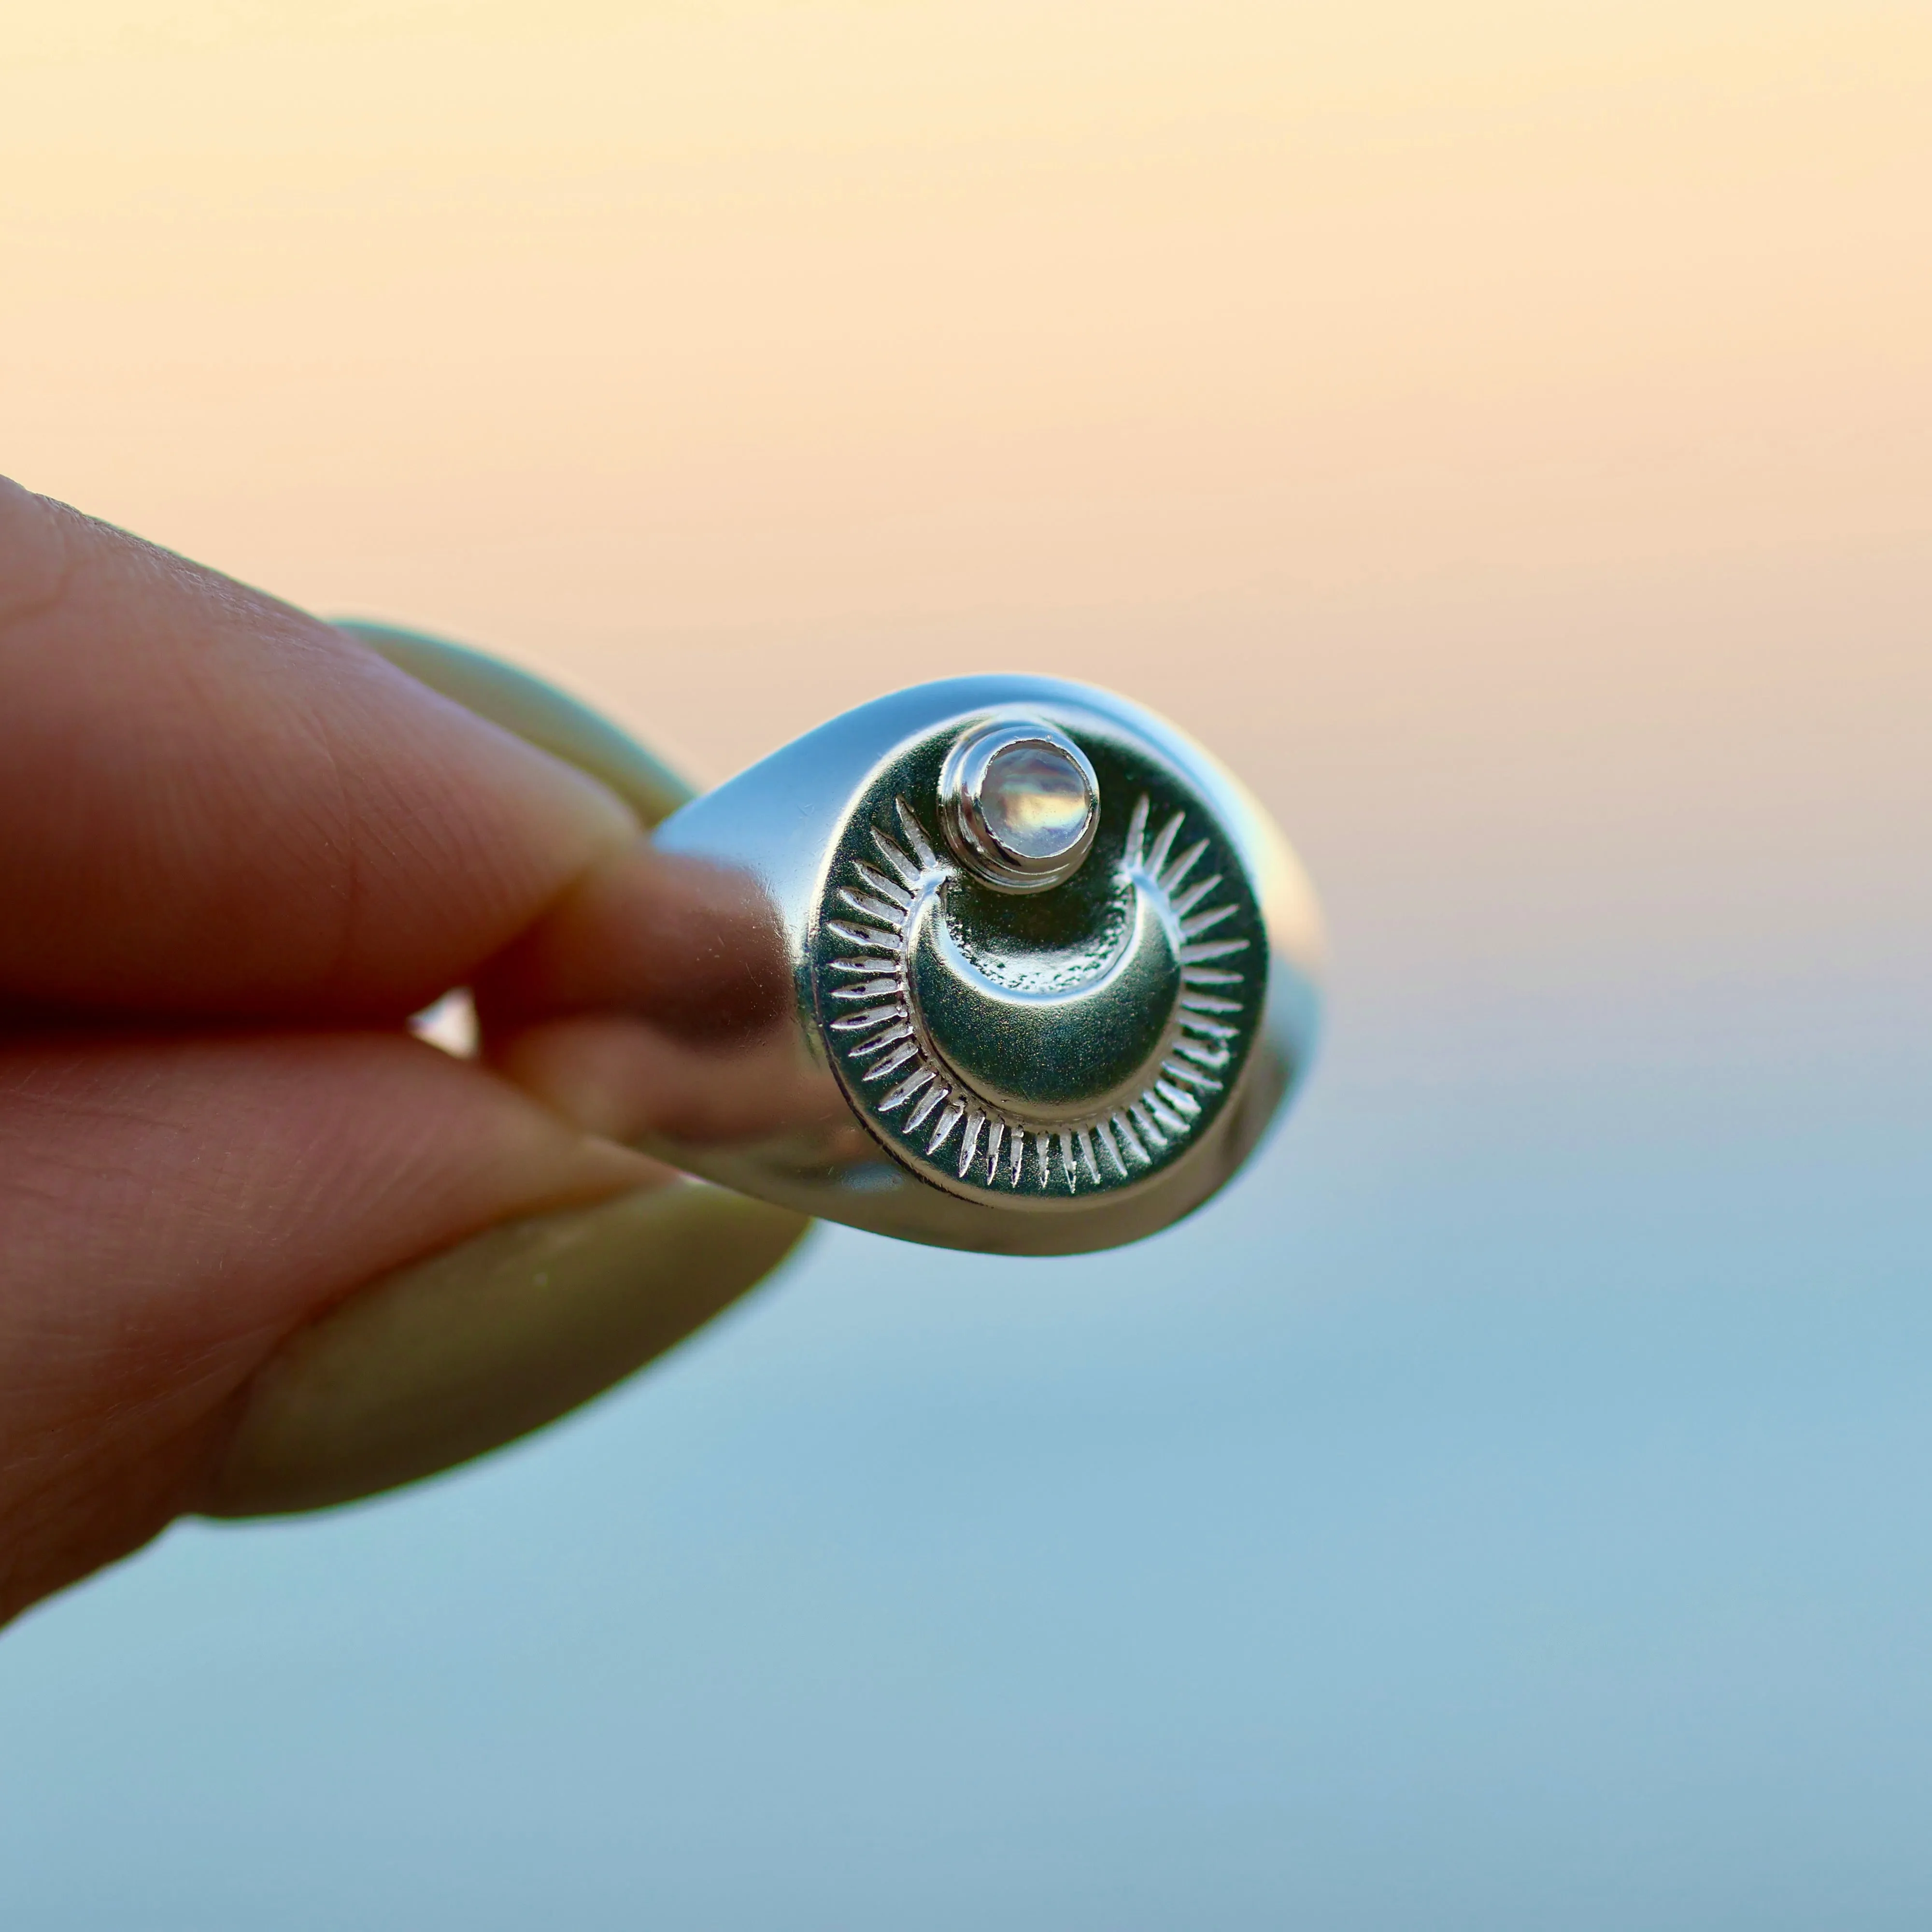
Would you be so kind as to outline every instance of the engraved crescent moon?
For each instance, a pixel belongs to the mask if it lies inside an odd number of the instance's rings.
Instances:
[[[1161,1046],[1183,986],[1177,943],[1152,895],[1140,881],[1130,882],[1131,910],[1124,928],[1097,959],[1070,951],[1048,988],[1031,989],[1000,983],[969,956],[949,915],[946,890],[931,894],[916,915],[908,936],[907,976],[914,1004],[938,1053],[992,1106],[1048,1120],[1090,1114],[1118,1093],[1128,1093]]]

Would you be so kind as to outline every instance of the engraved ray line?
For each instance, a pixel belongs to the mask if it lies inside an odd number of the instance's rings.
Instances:
[[[1211,874],[1172,898],[1171,909],[1177,917],[1184,918],[1222,881],[1222,874]]]
[[[958,1176],[963,1179],[973,1163],[986,1124],[986,1116],[976,1111],[968,1113],[962,1136],[958,1165]]]
[[[1230,1057],[1228,1049],[1222,1045],[1183,1039],[1175,1042],[1175,1052],[1199,1066],[1218,1070],[1227,1064]]]
[[[1200,1103],[1193,1095],[1174,1085],[1168,1080],[1156,1082],[1154,1090],[1184,1121],[1200,1112]]]
[[[918,820],[904,800],[896,800],[897,814],[902,829],[922,868],[928,871],[938,867],[939,862]]]
[[[897,952],[902,950],[902,941],[897,932],[886,932],[868,927],[860,927],[843,921],[826,921],[827,928],[848,943],[867,949],[886,952]]]
[[[913,1037],[913,1028],[908,1024],[902,1024],[880,1035],[848,1049],[848,1059],[855,1062],[862,1060],[897,1042]]]
[[[861,1074],[862,1082],[868,1084],[883,1079],[918,1054],[920,1050],[915,1040],[897,1048],[885,1059]]]
[[[1157,878],[1167,862],[1168,856],[1184,821],[1184,814],[1177,812],[1160,832],[1144,868]]]
[[[1186,1087],[1210,1092],[1221,1090],[1221,1084],[1196,1068],[1185,1065],[1178,1060],[1170,1060],[1163,1064],[1162,1071],[1172,1079],[1182,1082]]]
[[[921,869],[883,830],[875,825],[872,829],[872,838],[879,852],[909,891],[917,890],[922,875]]]
[[[854,891],[850,888],[840,888],[839,897],[848,906],[871,919],[883,922],[888,928],[896,929],[903,908],[886,902],[883,898]]]
[[[904,886],[886,878],[885,875],[862,860],[854,860],[854,869],[865,884],[874,892],[898,908],[902,916],[911,908],[911,896]]]
[[[964,1102],[956,1098],[948,1103],[928,1143],[926,1151],[928,1156],[936,1155],[966,1113]]]
[[[1201,1016],[1195,1012],[1184,1011],[1180,1023],[1184,1028],[1223,1041],[1238,1037],[1237,1030],[1222,1023]]]
[[[888,1018],[904,1016],[905,1008],[896,1002],[845,1016],[831,1022],[831,1030],[840,1033],[862,1031],[876,1026]]]
[[[935,1079],[936,1076],[930,1068],[922,1065],[892,1090],[878,1104],[882,1113],[894,1109]]]
[[[1236,913],[1239,909],[1236,904],[1228,903],[1183,920],[1180,928],[1184,937],[1191,943],[1211,928]]]
[[[1209,841],[1203,838],[1186,850],[1158,880],[1162,889],[1172,896],[1177,891],[1184,879],[1208,848]],[[1220,880],[1216,877],[1192,889],[1197,898]]]
[[[1240,938],[1184,945],[1180,956],[1184,966],[1194,966],[1245,950],[1250,943],[1246,938]]]

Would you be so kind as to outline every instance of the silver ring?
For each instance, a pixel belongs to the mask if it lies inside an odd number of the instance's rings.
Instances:
[[[1072,1252],[1114,1245],[1164,1227],[1216,1192],[1253,1148],[1307,1066],[1316,1032],[1318,919],[1300,869],[1257,806],[1187,739],[1140,708],[1092,688],[1030,678],[975,678],[915,687],[837,718],[673,815],[656,835],[659,848],[727,867],[770,908],[773,983],[790,988],[759,1075],[761,1090],[796,1096],[752,1134],[718,1141],[664,1133],[643,1144],[675,1165],[820,1215],[920,1241],[1020,1253]]]

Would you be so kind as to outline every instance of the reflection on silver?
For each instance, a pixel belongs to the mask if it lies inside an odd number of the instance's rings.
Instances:
[[[1258,806],[1197,746],[1150,713],[1091,688],[1026,677],[953,680],[896,694],[835,719],[670,816],[656,835],[658,849],[715,868],[733,940],[710,954],[729,1024],[696,1004],[652,1019],[712,1067],[717,1105],[644,1130],[640,1144],[686,1170],[818,1215],[916,1241],[1019,1254],[1102,1249],[1157,1231],[1207,1199],[1239,1167],[1306,1066],[1316,1030],[1318,923],[1306,880]],[[748,977],[774,997],[745,1004]]]
[[[940,816],[947,841],[970,872],[988,884],[1012,892],[1046,891],[1070,878],[1084,860],[1097,830],[1100,806],[1097,779],[1090,762],[1076,742],[1042,722],[1007,718],[970,728],[956,739],[942,768],[939,786]]]

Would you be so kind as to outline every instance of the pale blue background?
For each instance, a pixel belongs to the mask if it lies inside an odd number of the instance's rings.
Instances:
[[[1923,681],[1897,653],[1840,730],[1834,776],[1803,775],[1813,713],[1801,703],[1696,810],[1643,812],[1610,751],[1566,793],[1555,760],[1522,820],[1348,816],[1385,775],[1335,770],[1303,802],[1342,946],[1336,1031],[1306,1104],[1232,1198],[1127,1254],[1041,1264],[935,1255],[831,1230],[782,1280],[667,1364],[566,1426],[470,1471],[376,1505],[274,1528],[188,1526],[0,1641],[0,1924],[33,1932],[530,1928],[1148,1932],[1168,1928],[1697,1932],[1932,1924],[1932,1118],[1921,726],[1900,705]]]

